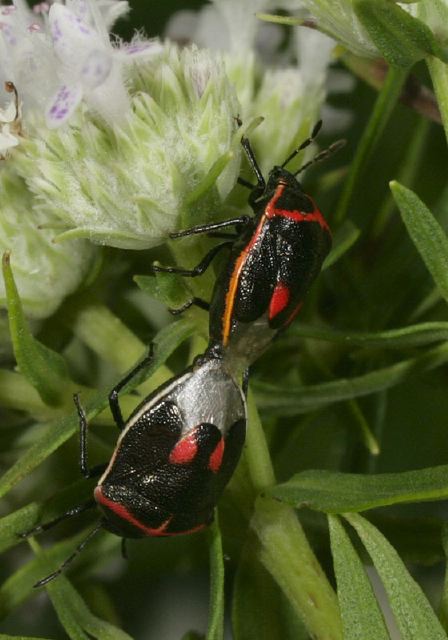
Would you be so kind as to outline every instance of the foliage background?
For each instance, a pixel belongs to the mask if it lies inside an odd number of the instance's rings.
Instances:
[[[446,306],[405,227],[390,194],[388,183],[395,178],[414,190],[436,216],[443,229],[448,229],[447,149],[442,127],[423,118],[410,108],[397,104],[362,175],[358,178],[347,215],[360,231],[360,237],[344,258],[325,271],[299,319],[254,367],[252,379],[278,482],[284,482],[302,470],[314,469],[361,473],[393,473],[447,464],[448,371],[442,360],[431,364],[432,349],[446,340],[446,327],[424,345],[386,338],[376,343],[346,337],[356,332],[379,332],[420,322],[447,322]],[[189,627],[204,631],[207,621],[209,558],[205,535],[130,543],[128,566],[119,557],[119,541],[105,534],[80,556],[72,571],[73,582],[96,615],[120,626],[133,638],[179,638]],[[368,516],[396,548],[437,609],[443,597],[443,535],[447,503],[441,501],[386,507],[369,512]],[[264,637],[307,638],[286,600],[261,565],[255,565],[247,548],[237,574],[234,614],[241,638]],[[332,96],[333,103],[350,109],[354,120],[345,133],[349,144],[331,164],[308,173],[305,185],[317,198],[330,223],[342,190],[343,173],[353,159],[378,93],[357,78],[352,93]],[[1,509],[5,515],[31,500],[46,500],[57,490],[68,486],[45,509],[53,514],[88,490],[77,483],[77,445],[74,437],[9,494]],[[130,276],[147,272],[152,259],[170,260],[161,250],[131,255],[112,249],[108,255],[114,274],[114,284],[101,279],[87,295],[101,300],[145,343],[153,334],[127,296]],[[229,598],[243,539],[247,534],[241,511],[241,494],[248,496],[242,467],[220,508]],[[1,632],[8,634],[65,638],[45,592],[36,593],[0,623]],[[167,17],[177,9],[201,6],[192,2],[150,3],[134,0],[131,22],[120,26],[124,37],[143,26],[149,35],[161,34]],[[7,469],[46,428],[34,426],[29,433],[24,418],[7,412],[8,425],[1,434],[1,464]],[[372,392],[340,402],[345,380],[412,359],[414,363],[398,382],[389,385],[386,373]],[[305,509],[299,514],[321,563],[334,583],[326,520],[320,513]],[[60,328],[72,312],[70,300],[42,329],[39,338],[57,351],[68,337]],[[17,578],[15,587],[1,591],[0,611],[14,609],[14,603],[43,572],[38,565]],[[100,457],[114,445],[110,425],[100,423],[93,439],[94,455]],[[75,535],[90,518],[86,515],[45,535],[46,544]],[[15,568],[23,563],[24,547],[13,548],[0,567],[0,577],[6,581]],[[304,390],[300,396],[281,397],[280,388],[335,382],[333,389]],[[244,629],[244,619],[253,620],[265,606],[271,618],[258,628]],[[175,371],[189,357],[185,348],[168,361]],[[309,327],[325,324],[325,340],[312,339]],[[155,330],[168,320],[162,306],[153,318]],[[260,580],[247,587],[244,562]],[[430,84],[422,62],[413,71],[423,83]],[[375,456],[365,430],[373,433],[381,451]],[[98,387],[109,376],[96,370]],[[277,387],[279,373],[291,370]],[[102,630],[97,637],[116,637]],[[70,545],[58,551],[63,559]],[[65,598],[76,598],[66,587]],[[293,364],[301,359],[300,372]],[[365,562],[368,556],[357,546]],[[310,410],[303,410],[308,397]],[[200,313],[195,322],[205,322]]]

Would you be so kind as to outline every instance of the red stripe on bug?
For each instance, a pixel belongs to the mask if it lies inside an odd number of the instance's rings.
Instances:
[[[202,523],[186,530],[171,532],[167,530],[174,516],[171,516],[167,519],[157,528],[148,527],[142,523],[125,508],[122,504],[113,501],[103,495],[101,486],[97,486],[94,491],[94,496],[97,502],[114,512],[117,516],[133,525],[144,533],[149,536],[171,536],[188,534],[197,532],[206,527],[206,523]]]
[[[329,227],[321,212],[317,208],[312,198],[308,197],[314,206],[314,211],[309,213],[305,213],[298,210],[292,210],[277,208],[275,205],[283,193],[286,185],[284,183],[280,183],[276,190],[274,195],[266,207],[266,218],[272,218],[279,216],[287,218],[296,222],[316,222],[324,229],[330,232]]]
[[[149,527],[140,522],[136,517],[131,514],[125,506],[106,497],[102,492],[102,486],[97,486],[94,491],[94,496],[96,501],[109,509],[122,519],[128,522],[149,536],[160,536],[173,535],[166,531],[173,516],[171,516],[158,527],[156,528]]]
[[[185,436],[180,440],[177,443],[171,451],[169,458],[169,462],[172,464],[186,464],[194,460],[198,450],[198,446],[195,433],[193,432]]]
[[[221,466],[223,458],[225,447],[225,442],[223,438],[221,438],[210,456],[208,466],[210,470],[214,473],[218,472]]]
[[[269,320],[271,320],[283,310],[288,304],[290,297],[290,290],[288,286],[281,282],[278,282],[275,288],[270,301],[269,310]]]

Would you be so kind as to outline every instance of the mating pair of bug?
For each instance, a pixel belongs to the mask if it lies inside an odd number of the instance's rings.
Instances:
[[[185,371],[167,382],[145,399],[124,422],[118,399],[120,390],[150,361],[152,352],[113,389],[109,396],[110,410],[121,433],[109,463],[90,469],[87,460],[87,419],[77,396],[75,400],[80,422],[80,467],[84,478],[100,476],[92,500],[73,508],[58,518],[24,533],[24,537],[46,530],[62,520],[98,505],[102,517],[95,527],[58,569],[34,585],[42,586],[57,576],[100,529],[106,529],[126,539],[144,536],[168,536],[196,532],[211,523],[216,504],[237,465],[245,439],[247,368],[265,349],[276,334],[290,324],[300,309],[304,296],[319,272],[331,245],[331,236],[327,223],[310,196],[305,193],[296,177],[308,165],[328,156],[341,146],[340,142],[332,145],[293,174],[284,167],[303,149],[311,144],[321,127],[321,120],[310,135],[282,164],[272,169],[266,182],[260,170],[248,139],[243,135],[241,142],[257,181],[255,186],[240,177],[239,183],[250,189],[249,203],[255,214],[193,228],[170,235],[176,238],[234,227],[235,233],[213,248],[193,270],[155,266],[154,271],[165,271],[193,277],[203,273],[217,253],[227,247],[231,253],[216,281],[210,304],[195,297],[177,311],[182,311],[194,304],[209,310],[209,344],[205,352]]]

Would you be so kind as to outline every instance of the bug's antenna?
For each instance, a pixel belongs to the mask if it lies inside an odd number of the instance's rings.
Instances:
[[[302,150],[309,146],[314,140],[317,136],[323,124],[322,120],[319,120],[315,125],[312,131],[310,136],[295,149],[286,159],[280,167],[283,168]]]
[[[307,168],[314,163],[319,162],[326,159],[344,147],[346,143],[346,139],[340,139],[332,144],[327,148],[318,153],[314,158],[300,167],[301,168],[292,175],[296,176]]]
[[[33,588],[38,588],[47,584],[61,574],[62,572],[75,558],[84,548],[89,541],[97,534],[99,530],[103,528],[103,522],[99,521],[95,527],[88,534],[78,545],[70,556],[64,560],[57,570],[40,580],[33,585]]]

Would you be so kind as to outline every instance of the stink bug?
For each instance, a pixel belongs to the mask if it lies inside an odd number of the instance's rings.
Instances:
[[[117,394],[140,369],[148,363],[148,358],[144,360],[110,393],[109,400],[112,413],[121,433],[109,463],[89,470],[87,454],[87,419],[77,396],[75,400],[80,422],[80,467],[84,477],[101,476],[94,491],[94,499],[72,509],[54,521],[41,525],[25,533],[23,537],[45,530],[64,519],[78,514],[96,505],[101,512],[101,520],[70,557],[53,573],[39,581],[35,586],[42,586],[60,574],[97,531],[105,529],[124,538],[136,538],[146,536],[171,536],[198,531],[211,523],[216,503],[233,473],[239,459],[245,438],[246,410],[244,395],[223,361],[218,350],[209,349],[202,355],[197,357],[193,365],[164,384],[145,399],[134,411],[127,421],[123,421]]]
[[[230,255],[222,272],[218,275],[210,304],[196,297],[175,312],[181,312],[193,304],[210,309],[210,342],[222,348],[226,358],[232,360],[232,366],[247,366],[263,352],[276,333],[289,325],[301,308],[304,296],[321,269],[322,264],[331,247],[331,234],[327,223],[311,197],[305,192],[296,176],[312,163],[323,159],[341,147],[344,141],[339,141],[317,155],[313,160],[292,173],[285,168],[298,152],[312,143],[323,123],[319,121],[310,136],[279,166],[274,166],[265,182],[248,139],[243,135],[241,142],[257,181],[256,186],[240,178],[239,182],[251,190],[248,201],[255,215],[251,217],[245,216],[221,222],[203,225],[172,234],[172,238],[212,232],[233,225],[237,232],[236,237],[213,248],[195,269],[189,270],[172,267],[153,266],[155,271],[166,271],[194,277],[203,273],[219,250],[229,246]]]

